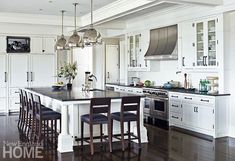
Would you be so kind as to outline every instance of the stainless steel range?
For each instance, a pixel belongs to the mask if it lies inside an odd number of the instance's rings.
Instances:
[[[157,89],[145,88],[143,91],[143,92],[146,96],[145,101],[144,113],[145,117],[145,122],[148,123],[148,122],[151,123],[156,124],[157,120],[159,122],[163,122],[168,125],[168,110],[169,112],[168,105],[168,100],[169,102],[168,95],[168,91],[163,89]]]

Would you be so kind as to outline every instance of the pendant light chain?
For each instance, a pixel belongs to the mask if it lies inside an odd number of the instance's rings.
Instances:
[[[93,28],[93,0],[91,0],[91,28]]]
[[[63,27],[64,23],[64,12],[66,11],[62,10],[61,13],[62,11],[62,36],[64,33]]]
[[[76,7],[78,3],[74,3],[74,7],[75,5],[74,10],[74,16],[75,28],[75,32],[76,30]]]

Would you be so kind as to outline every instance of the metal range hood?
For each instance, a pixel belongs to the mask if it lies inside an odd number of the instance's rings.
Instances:
[[[149,47],[146,54],[145,55],[145,59],[150,60],[177,60],[178,58],[178,46],[177,41],[178,37],[177,30],[177,25],[173,25],[171,26],[155,29],[150,30],[150,42]]]

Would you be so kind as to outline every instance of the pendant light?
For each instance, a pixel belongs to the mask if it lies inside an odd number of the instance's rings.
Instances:
[[[66,50],[66,42],[67,42],[65,38],[64,39],[63,30],[63,22],[64,12],[66,11],[63,10],[61,11],[62,15],[62,35],[60,37],[57,41],[55,46],[56,50]]]
[[[86,30],[83,36],[83,40],[86,46],[87,45],[93,45],[102,43],[101,35],[93,26],[93,0],[91,0],[91,21],[90,28],[86,29]]]
[[[76,26],[77,28],[76,23],[76,6],[79,4],[77,3],[73,3],[74,7],[74,26],[75,24],[74,28],[75,26],[73,34],[69,39],[68,41],[68,45],[70,48],[77,47],[82,47],[81,39],[76,30]]]

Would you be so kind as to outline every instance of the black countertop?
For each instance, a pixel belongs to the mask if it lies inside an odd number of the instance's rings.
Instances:
[[[42,95],[55,99],[61,101],[78,101],[89,100],[92,98],[101,98],[108,97],[112,99],[119,99],[123,97],[130,96],[136,96],[136,94],[130,94],[117,92],[111,91],[101,90],[97,89],[93,91],[85,92],[80,89],[82,88],[74,88],[71,90],[64,89],[58,90],[54,90],[50,87],[47,87],[43,88],[26,88],[26,89]],[[143,96],[144,98],[144,95],[140,95]]]
[[[206,92],[201,92],[195,89],[186,89],[179,87],[181,88],[177,88],[167,89],[160,86],[143,87],[138,86],[136,87],[132,86],[119,83],[106,83],[109,85],[114,85],[127,87],[140,88],[145,88],[158,89],[162,89],[166,90],[170,92],[176,92],[190,94],[202,95],[209,96],[227,96],[231,95],[227,93],[220,93],[210,94]]]

